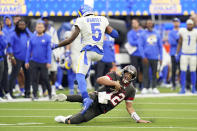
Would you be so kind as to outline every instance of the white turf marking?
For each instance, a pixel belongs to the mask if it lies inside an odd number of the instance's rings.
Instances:
[[[144,129],[142,128],[149,129],[155,129],[153,128],[158,129],[192,129],[196,130],[197,128],[197,127],[175,127],[171,126],[167,127],[169,126],[165,127],[156,127],[158,126],[152,127],[128,127],[124,126],[126,127],[122,126],[71,126],[65,125],[67,126],[63,125],[65,126],[0,126],[1,127],[15,127],[13,128],[18,127],[22,127],[29,128],[27,127],[31,128],[34,127],[41,128],[45,128],[43,127],[48,128],[117,128],[122,129],[120,128],[125,129],[136,129],[134,128],[139,129]]]
[[[16,109],[2,108],[0,108],[0,111],[47,111],[45,110],[50,111],[48,110],[57,111],[71,111],[75,110],[78,111],[82,109],[78,108],[80,109],[18,109],[20,108]],[[179,110],[175,109],[137,109],[137,111],[142,111],[147,112],[156,111],[161,112],[159,111],[166,112],[174,112],[172,111],[181,112],[185,112],[183,111],[188,112],[197,112],[196,108],[195,110],[191,109],[177,109]],[[125,109],[113,109],[116,111],[125,111]]]
[[[196,94],[188,93],[184,94],[172,93],[161,93],[159,94],[147,94],[141,95],[143,94],[138,94],[134,97],[139,98],[152,98],[159,97],[163,98],[167,97],[171,98],[172,97],[178,97],[178,98],[180,97],[185,99],[185,96],[197,96]],[[8,101],[10,100],[1,101],[0,103],[13,102],[32,102],[32,99],[30,98],[26,99],[28,98],[17,98],[19,99],[15,99]],[[42,97],[37,100],[35,101],[52,101],[50,100],[46,97]],[[191,98],[194,99],[196,98]]]
[[[53,118],[56,116],[0,116],[0,118],[5,118],[3,117],[12,118]],[[142,118],[146,118],[161,119],[192,119],[196,120],[197,118],[197,117],[140,117]],[[130,119],[130,117],[96,117],[96,119],[128,119],[126,118]],[[23,125],[28,124],[26,125],[31,124],[44,124],[42,123],[18,123],[19,126],[20,124]]]
[[[38,123],[32,122],[34,123],[22,123],[10,124],[1,124],[0,122],[0,126],[11,125],[23,125],[21,126],[26,125],[38,125],[39,124],[40,125],[45,123]]]

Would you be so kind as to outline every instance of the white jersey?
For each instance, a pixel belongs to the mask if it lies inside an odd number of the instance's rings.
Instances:
[[[101,49],[103,49],[103,42],[106,28],[109,24],[108,19],[103,16],[97,16],[92,15],[88,16],[77,18],[75,25],[77,25],[79,27],[81,35],[83,47],[87,45],[92,45],[92,46],[96,45]]]
[[[182,53],[187,54],[196,54],[197,52],[197,30],[195,29],[191,30],[193,31],[189,31],[185,28],[183,28],[179,30],[179,34],[181,35],[183,39],[182,44]]]

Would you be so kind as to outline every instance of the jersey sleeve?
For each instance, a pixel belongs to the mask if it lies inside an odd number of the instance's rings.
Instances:
[[[105,24],[106,28],[109,24],[109,22],[107,18],[105,17],[104,16]]]
[[[134,98],[135,100],[135,96],[136,90],[133,88],[135,87],[129,87],[130,91],[129,89],[129,95],[125,97],[124,101],[125,100],[127,102],[133,102]],[[132,85],[131,84],[131,86],[132,86]]]
[[[80,31],[81,30],[83,25],[82,20],[82,18],[77,18],[77,19],[74,25],[79,27]]]
[[[116,73],[114,72],[110,72],[106,74],[106,78],[107,77],[111,80],[113,80],[115,77]]]

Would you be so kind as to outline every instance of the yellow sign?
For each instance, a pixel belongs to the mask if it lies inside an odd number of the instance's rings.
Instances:
[[[150,3],[149,9],[151,14],[180,14],[182,10],[182,8],[180,4],[180,0],[151,0],[151,5]]]
[[[26,10],[25,0],[0,0],[0,15],[5,14],[26,14],[26,12],[27,8]]]

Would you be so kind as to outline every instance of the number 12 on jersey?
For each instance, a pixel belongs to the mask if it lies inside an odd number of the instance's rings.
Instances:
[[[100,23],[91,23],[91,28],[92,32],[93,36],[92,34],[92,39],[95,41],[100,41],[101,39],[102,33],[99,27],[100,27]]]

